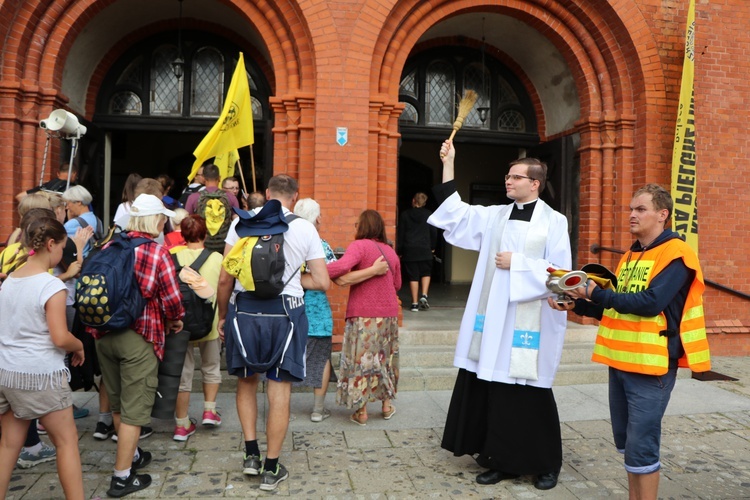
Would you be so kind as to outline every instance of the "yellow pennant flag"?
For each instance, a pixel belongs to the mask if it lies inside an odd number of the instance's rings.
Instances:
[[[235,167],[236,163],[239,159],[239,152],[235,149],[216,156],[213,163],[219,168],[221,182],[227,177],[231,177],[235,175]]]
[[[697,254],[698,250],[697,183],[696,129],[695,124],[694,84],[695,28],[695,0],[690,0],[688,11],[684,60],[678,111],[673,151],[671,189],[671,194],[674,201],[674,208],[672,214],[672,228],[679,233]]]
[[[206,160],[252,144],[254,140],[252,106],[247,75],[244,62],[244,56],[240,52],[238,62],[232,78],[222,111],[217,121],[192,154],[197,158],[187,179],[192,180],[200,167]]]

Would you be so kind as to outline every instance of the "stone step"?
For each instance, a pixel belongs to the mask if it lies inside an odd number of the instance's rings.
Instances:
[[[399,390],[405,391],[422,390],[452,390],[457,371],[453,364],[455,346],[458,335],[457,329],[428,331],[402,328],[399,333],[400,355],[400,371]],[[587,326],[570,323],[567,330],[561,363],[556,379],[555,385],[607,383],[607,368],[590,361],[597,329],[595,326]],[[236,378],[226,374],[224,355],[222,357],[222,377],[221,392],[234,392],[236,388]],[[193,390],[200,392],[202,388],[201,374],[197,369],[193,382]],[[341,354],[335,351],[331,356],[334,369],[338,369]],[[311,388],[301,387],[294,387],[293,392],[311,392]],[[335,392],[335,384],[331,384],[328,392]],[[197,363],[199,367],[200,357],[196,350]]]
[[[420,330],[401,327],[399,330],[399,342],[401,346],[414,345],[448,345],[455,346],[458,336],[458,329],[442,330]],[[589,342],[592,346],[595,340],[598,327],[591,325],[580,325],[573,323],[569,323],[565,337],[565,343]]]
[[[399,391],[444,390],[452,390],[458,369],[452,366],[452,359],[450,364],[443,366],[407,366],[402,363],[400,370]],[[556,376],[555,385],[560,386],[582,384],[595,384],[606,383],[608,379],[607,366],[587,361],[579,363],[561,363]],[[234,392],[236,388],[236,377],[230,376],[222,369],[222,381],[220,392]],[[193,377],[193,392],[198,393],[202,391],[202,376],[198,369]],[[311,392],[311,388],[294,386],[292,392]],[[691,373],[687,370],[679,370],[678,375],[682,378],[689,378]],[[330,384],[328,392],[335,392],[335,384]],[[264,391],[265,387],[261,386],[260,390]]]
[[[421,391],[426,390],[430,391],[447,390],[452,390],[454,386],[458,369],[451,366],[452,367],[434,368],[401,368],[398,387],[398,391]]]
[[[400,345],[399,360],[401,369],[418,367],[425,368],[442,368],[451,367],[453,363],[455,348],[454,346],[440,345]]]
[[[565,343],[577,343],[581,342],[588,343],[593,346],[595,341],[598,328],[597,326],[578,325],[569,323],[565,335]]]
[[[455,346],[458,336],[458,330],[444,330],[430,331],[412,330],[399,328],[399,343],[402,349],[405,346],[449,346],[447,345]]]
[[[558,369],[553,386],[563,386],[583,384],[599,384],[608,382],[608,368],[604,365],[588,361],[585,363],[561,363]],[[589,358],[591,352],[589,349]]]
[[[415,367],[432,368],[443,368],[452,366],[455,352],[455,346],[439,345],[424,345],[420,346],[414,345],[401,345],[400,352],[400,364],[401,368],[411,368]],[[578,363],[585,364],[589,364],[593,348],[593,343],[565,343],[561,359],[561,364],[574,364]]]

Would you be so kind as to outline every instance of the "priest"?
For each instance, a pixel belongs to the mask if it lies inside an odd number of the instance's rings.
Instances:
[[[469,205],[460,199],[454,179],[455,146],[446,140],[440,150],[443,166],[443,183],[433,190],[440,205],[427,222],[443,230],[446,241],[454,246],[480,252],[459,334],[454,361],[459,370],[447,417],[442,446],[456,455],[475,455],[478,463],[489,470],[476,476],[477,483],[485,485],[525,475],[533,476],[535,488],[545,490],[556,486],[562,463],[562,445],[558,411],[551,387],[561,358],[566,324],[566,313],[552,309],[545,300],[550,294],[545,285],[549,267],[571,269],[571,254],[567,220],[538,197],[546,185],[547,164],[533,158],[523,158],[513,161],[505,178],[506,195],[515,203],[487,207]]]

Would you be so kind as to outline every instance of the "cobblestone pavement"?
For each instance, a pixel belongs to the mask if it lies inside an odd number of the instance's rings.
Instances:
[[[454,457],[439,446],[451,391],[402,392],[395,401],[398,411],[391,421],[381,419],[377,404],[369,405],[370,417],[367,427],[359,427],[347,421],[350,411],[334,406],[335,395],[331,393],[326,400],[333,416],[318,424],[309,421],[312,394],[294,393],[292,399],[292,420],[281,458],[291,475],[272,495],[296,498],[325,499],[477,498],[560,499],[627,498],[626,479],[621,458],[613,447],[607,409],[606,384],[555,387],[562,424],[564,463],[558,487],[546,492],[535,490],[529,476],[491,486],[479,486],[474,477],[483,470],[469,457]],[[735,377],[738,381],[705,382],[689,379],[679,379],[663,424],[661,498],[698,499],[750,499],[750,358],[718,358],[714,360],[714,371]],[[127,498],[190,498],[201,499],[266,496],[259,489],[259,478],[241,474],[242,442],[232,394],[220,394],[218,405],[225,422],[217,429],[201,429],[184,444],[172,441],[173,421],[154,420],[155,433],[140,445],[154,454],[153,463],[144,470],[153,476],[152,486]],[[95,441],[92,436],[96,420],[97,399],[93,393],[75,393],[75,402],[91,410],[91,415],[78,421],[87,498],[105,497],[114,461],[116,443]],[[62,499],[54,462],[14,472],[8,499]],[[190,413],[197,417],[201,408],[200,394],[193,394]],[[265,446],[262,424],[259,428],[262,451]]]

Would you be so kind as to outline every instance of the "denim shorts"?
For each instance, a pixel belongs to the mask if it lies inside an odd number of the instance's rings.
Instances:
[[[661,422],[675,384],[677,368],[670,368],[666,374],[657,376],[626,372],[609,367],[609,405],[614,439],[617,450],[625,455],[625,468],[627,472],[637,474],[649,474],[657,471],[661,468],[660,455]]]

